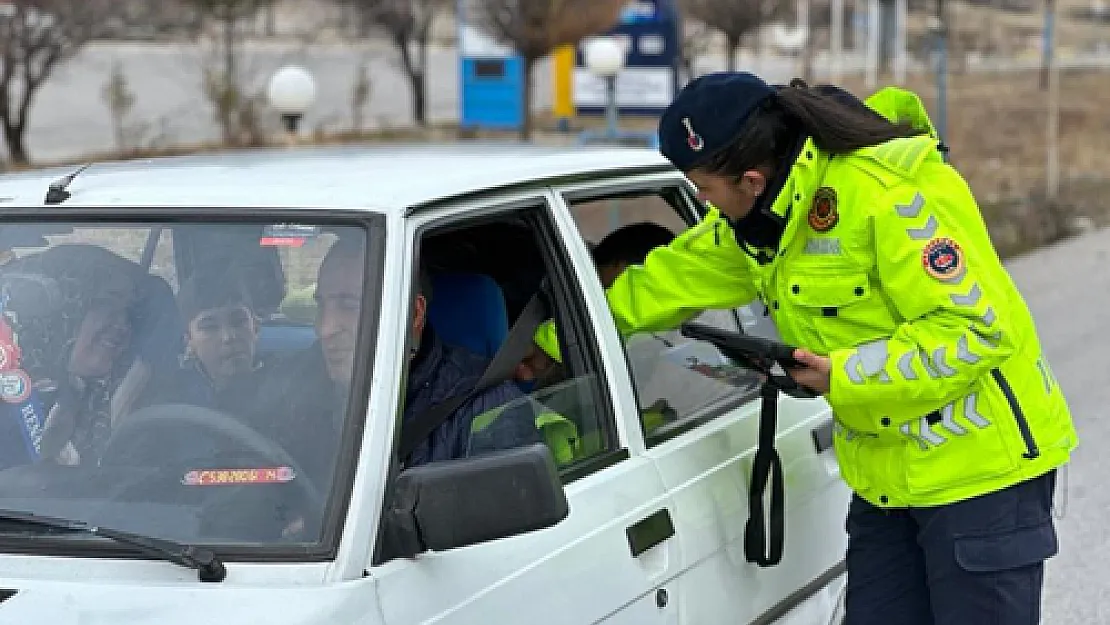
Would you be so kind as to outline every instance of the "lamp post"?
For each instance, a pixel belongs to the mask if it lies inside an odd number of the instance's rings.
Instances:
[[[612,139],[618,135],[617,126],[618,110],[616,98],[616,78],[624,67],[625,61],[625,54],[623,48],[613,37],[600,37],[589,42],[584,51],[585,63],[590,72],[602,78],[606,85],[606,102],[607,138]]]
[[[947,77],[948,71],[948,52],[947,47],[948,25],[944,0],[936,0],[936,14],[927,18],[927,25],[933,36],[935,48],[937,103],[936,129],[942,142],[947,141],[948,93]]]
[[[1059,91],[1060,69],[1056,49],[1055,25],[1056,21],[1056,0],[1046,0],[1043,40],[1043,52],[1044,60],[1042,72],[1042,88],[1047,88],[1047,94],[1046,181],[1046,198],[1050,201],[1055,201],[1059,191]]]
[[[292,138],[296,135],[299,123],[304,114],[314,101],[316,94],[316,86],[312,75],[304,68],[297,66],[285,66],[274,73],[269,83],[268,92],[268,99],[271,106],[280,114],[286,130]]]

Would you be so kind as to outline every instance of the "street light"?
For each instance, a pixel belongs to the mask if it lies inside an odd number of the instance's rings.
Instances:
[[[316,94],[315,82],[311,74],[303,68],[298,66],[287,66],[276,71],[269,82],[268,97],[270,105],[280,114],[287,131],[291,134],[295,134],[299,123],[304,114],[314,101]]]
[[[617,134],[616,78],[625,66],[625,53],[623,47],[612,37],[599,37],[589,42],[584,50],[585,64],[590,72],[602,78],[606,85],[606,106],[607,134],[609,138],[615,138]]]
[[[937,105],[936,128],[941,142],[947,141],[948,91],[947,79],[948,75],[948,56],[947,47],[948,25],[944,0],[936,0],[936,14],[927,18],[927,28],[933,35],[935,44],[936,68]]]

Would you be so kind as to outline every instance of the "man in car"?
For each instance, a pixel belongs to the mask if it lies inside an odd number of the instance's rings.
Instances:
[[[356,335],[360,322],[365,252],[360,242],[341,239],[329,250],[320,267],[316,291],[318,348],[337,406],[344,406],[353,375]],[[472,435],[474,417],[524,397],[519,389],[508,380],[479,393],[456,409],[403,461],[405,467],[458,458],[483,452],[525,445],[540,441],[540,436],[534,424],[535,415],[525,401],[502,412],[493,424]],[[403,421],[407,423],[433,406],[469,392],[487,368],[487,360],[460,347],[444,344],[427,321],[428,303],[432,295],[428,276],[422,271],[419,287],[413,306],[412,350]]]
[[[607,234],[591,251],[598,274],[603,286],[608,288],[613,282],[629,265],[642,263],[647,254],[654,248],[667,245],[674,239],[674,234],[664,226],[651,222],[639,222],[623,226]]]

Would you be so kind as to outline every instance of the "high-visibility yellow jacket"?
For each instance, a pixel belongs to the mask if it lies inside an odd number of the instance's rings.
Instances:
[[[994,249],[973,195],[960,175],[942,159],[933,128],[916,95],[890,87],[867,100],[868,105],[891,119],[913,122],[924,133],[833,157],[807,141],[772,209],[789,219],[774,261],[762,266],[739,248],[729,223],[712,206],[704,220],[665,246],[651,252],[642,265],[629,267],[606,292],[612,313],[622,335],[673,328],[703,310],[733,308],[761,298],[787,342],[832,358],[831,389],[827,396],[836,418],[835,448],[844,479],[857,494],[879,507],[940,505],[991,492],[1044,473],[1067,462],[1078,438],[1062,391],[1042,353],[1033,318]],[[540,326],[535,341],[550,354],[559,357],[553,325]]]

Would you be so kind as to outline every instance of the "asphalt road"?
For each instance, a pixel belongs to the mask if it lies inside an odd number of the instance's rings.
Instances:
[[[1110,231],[1102,229],[1010,262],[1011,271],[1034,313],[1048,358],[1069,400],[1079,432],[1080,444],[1061,480],[1057,499],[1060,554],[1048,562],[1042,622],[1048,625],[1089,625],[1110,623],[1110,585],[1105,581],[1106,567],[1110,559],[1110,489],[1110,420],[1105,419],[1110,401],[1110,370],[1103,356],[1110,344],[1105,323],[1110,306]]]

